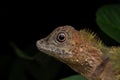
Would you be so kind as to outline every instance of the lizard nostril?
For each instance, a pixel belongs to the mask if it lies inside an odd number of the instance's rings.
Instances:
[[[36,45],[37,47],[43,43],[43,39],[39,40],[36,42]]]

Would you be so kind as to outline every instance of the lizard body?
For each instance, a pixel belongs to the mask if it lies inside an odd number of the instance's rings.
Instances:
[[[75,71],[79,73],[85,77],[89,80],[120,80],[120,66],[119,62],[120,58],[120,48],[117,48],[113,47],[109,48],[102,44],[102,42],[96,38],[95,34],[85,30],[81,30],[79,31],[75,30],[72,26],[65,25],[67,26],[61,26],[57,28],[49,35],[45,38],[38,40],[36,43],[37,48],[41,51],[56,58],[66,64],[70,67]],[[119,57],[118,55],[119,52]]]

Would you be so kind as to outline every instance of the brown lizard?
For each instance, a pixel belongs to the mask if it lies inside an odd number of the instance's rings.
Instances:
[[[36,43],[37,48],[41,51],[56,58],[66,64],[70,67],[75,71],[79,73],[85,77],[89,80],[120,80],[120,48],[114,47],[110,47],[110,48],[105,46],[101,41],[96,38],[95,34],[88,31],[84,29],[79,31],[75,30],[72,26],[67,25],[65,26],[61,26],[57,28],[49,35],[45,38],[38,40]]]

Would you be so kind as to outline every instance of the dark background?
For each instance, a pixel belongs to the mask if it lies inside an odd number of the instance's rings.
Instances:
[[[7,79],[9,78],[11,66],[16,59],[18,58],[15,53],[13,49],[10,45],[11,42],[15,43],[21,50],[25,51],[26,49],[28,50],[30,49],[34,51],[39,52],[36,47],[35,44],[37,40],[47,36],[52,30],[59,26],[64,25],[70,25],[77,29],[78,30],[85,28],[87,28],[96,33],[105,44],[109,46],[113,45],[119,45],[119,44],[104,33],[101,31],[96,23],[96,11],[101,7],[108,4],[116,4],[120,1],[116,0],[102,0],[92,1],[83,0],[85,1],[80,1],[76,3],[75,3],[71,1],[67,2],[68,1],[64,2],[59,1],[57,2],[48,2],[48,1],[41,3],[43,2],[30,2],[23,4],[25,6],[15,8],[12,12],[12,10],[10,10],[12,14],[9,14],[8,16],[8,8],[0,8],[0,13],[1,11],[0,18],[1,22],[0,23],[0,51],[1,57],[0,55],[1,63],[0,74],[2,75],[1,79],[3,78]],[[69,76],[76,73],[69,68],[69,67],[58,61],[62,66],[60,70],[59,71],[58,76],[54,79],[57,79]],[[7,56],[9,57],[8,61],[6,57]],[[1,61],[5,59],[5,63],[4,61]]]
[[[8,16],[8,8],[0,8],[0,16]]]

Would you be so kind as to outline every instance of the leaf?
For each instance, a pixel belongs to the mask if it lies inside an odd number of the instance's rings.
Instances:
[[[99,9],[98,10],[96,14],[96,21],[101,30],[107,34],[109,36],[115,40],[120,43],[120,4],[116,5],[118,4],[114,5],[106,5],[102,7]]]
[[[33,60],[33,57],[32,57],[25,55],[25,53],[17,47],[14,43],[10,43],[10,44],[13,48],[14,49],[16,54],[18,57],[30,60]]]
[[[75,75],[71,76],[60,80],[88,80],[83,77],[79,75]]]
[[[47,58],[49,57],[45,57],[41,55],[36,54],[36,55],[32,57],[25,55],[28,53],[26,53],[21,50],[13,43],[11,43],[11,45],[14,49],[17,56],[20,57],[21,62],[22,60],[22,65],[24,65],[25,70],[27,70],[29,74],[37,80],[52,80],[56,77],[58,72],[60,68],[60,66],[60,65],[62,65],[57,62],[52,61],[54,60]],[[38,62],[34,62],[37,61],[38,61]],[[37,63],[39,62],[39,64]],[[36,59],[37,58],[39,59]]]

